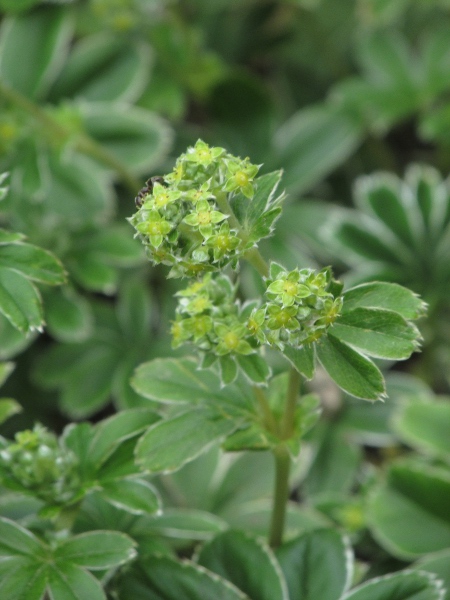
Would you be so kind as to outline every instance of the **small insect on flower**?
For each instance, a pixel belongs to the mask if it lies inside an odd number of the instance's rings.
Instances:
[[[164,177],[160,176],[154,176],[147,180],[144,187],[140,190],[135,198],[135,206],[139,209],[142,205],[146,196],[152,193],[154,184],[158,183],[162,185],[165,185]]]

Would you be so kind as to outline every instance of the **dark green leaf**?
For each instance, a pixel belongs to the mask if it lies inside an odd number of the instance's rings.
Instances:
[[[389,310],[358,307],[344,313],[334,324],[332,330],[333,336],[368,355],[378,358],[401,360],[408,358],[414,351],[418,350],[420,335],[416,327],[407,321],[399,314]]]
[[[88,101],[133,101],[139,96],[147,82],[150,64],[150,57],[149,48],[144,44],[138,41],[125,44],[123,38],[112,33],[103,32],[99,34],[83,38],[74,46],[62,72],[50,92],[50,96],[53,101],[65,98],[81,98]]]
[[[369,360],[330,334],[321,339],[317,345],[317,355],[322,365],[330,376],[341,389],[353,396],[367,400],[382,400],[385,396],[385,388],[383,376],[377,367]]]
[[[93,317],[89,303],[83,296],[68,286],[48,290],[44,295],[44,306],[48,332],[59,341],[64,342],[80,342],[85,340],[91,334],[93,326]]]
[[[132,571],[122,578],[120,593],[120,598],[144,598],[148,600],[178,600],[191,598],[197,600],[203,599],[226,600],[250,600],[247,596],[230,583],[205,569],[187,561],[179,562],[167,557],[153,557],[148,558],[142,568],[138,571]]]
[[[6,600],[41,600],[45,591],[47,580],[47,566],[31,558],[18,556],[4,558],[0,562],[0,597]]]
[[[286,579],[291,600],[339,600],[350,585],[353,568],[352,563],[352,553],[347,541],[336,531],[329,529],[320,529],[306,533],[283,545],[276,550],[276,555]]]
[[[72,25],[71,13],[62,7],[52,6],[43,6],[33,11],[17,17],[3,20],[1,31],[0,76],[3,81],[29,98],[36,99],[44,96],[55,74],[61,63],[61,59],[64,55],[71,35]]]
[[[92,575],[80,567],[72,563],[59,561],[57,565],[48,567],[48,589],[52,600],[106,600],[106,596],[99,581]]]
[[[27,556],[35,558],[45,556],[45,548],[41,542],[29,531],[11,520],[4,518],[0,518],[0,557],[17,556]]]
[[[332,106],[323,105],[302,109],[295,114],[278,130],[275,141],[278,152],[278,161],[286,170],[284,181],[285,185],[299,193],[305,191],[310,188],[343,162],[355,151],[361,140],[362,131],[360,125]]]
[[[343,600],[385,600],[389,597],[389,600],[442,600],[442,586],[432,575],[425,573],[416,573],[407,571],[389,575],[375,579],[363,584],[343,597]]]
[[[0,246],[0,267],[4,267],[16,271],[21,274],[34,281],[50,285],[59,285],[65,282],[65,273],[62,265],[58,259],[51,253],[36,246],[24,243],[18,243],[5,246]]]
[[[234,382],[238,374],[238,370],[236,361],[229,355],[224,355],[219,358],[219,362],[221,382],[223,386],[228,385]]]
[[[237,361],[239,366],[251,382],[258,383],[262,383],[266,382],[271,372],[270,368],[267,363],[259,354],[254,354],[250,355],[237,355]]]
[[[359,285],[348,290],[344,294],[343,314],[360,307],[369,308],[378,308],[392,311],[398,313],[406,319],[416,319],[423,315],[425,310],[425,304],[417,295],[406,288],[394,283],[377,282]]]
[[[216,412],[203,408],[192,408],[190,411],[162,421],[150,427],[140,440],[136,449],[136,457],[139,464],[145,469],[152,472],[166,472],[179,469],[183,464],[192,460],[203,452],[215,441],[222,439],[233,431],[237,427],[237,423],[230,419],[223,418]]]
[[[258,598],[258,600],[288,600],[288,593],[286,583],[274,555],[267,545],[242,531],[226,531],[205,544],[200,552],[198,559],[199,564],[231,582],[251,598]]]
[[[9,269],[0,268],[0,310],[15,328],[24,333],[34,330],[41,330],[44,323],[41,299],[37,289],[23,276]]]
[[[163,161],[170,147],[172,138],[172,132],[168,125],[158,116],[141,108],[115,104],[95,102],[91,104],[85,104],[81,106],[86,132],[104,147],[113,156],[128,168],[138,172],[146,172],[154,168]]]
[[[108,502],[117,507],[133,514],[152,514],[160,511],[160,499],[158,494],[154,487],[143,479],[122,479],[119,481],[111,481],[106,483],[102,483],[102,495]]]
[[[386,548],[395,556],[405,559],[409,559],[450,547],[450,515],[448,508],[450,501],[450,476],[448,471],[423,464],[404,461],[392,465],[387,474],[387,481],[373,488],[368,507],[368,521],[373,534],[382,546]]]
[[[166,537],[171,537],[181,539],[207,540],[228,528],[226,521],[213,514],[204,511],[180,508],[174,509],[165,509],[162,514],[147,523],[148,528],[153,532]]]
[[[91,570],[99,570],[106,569],[118,566],[133,559],[136,555],[135,544],[131,538],[122,533],[107,531],[95,531],[81,534],[74,536],[59,544],[54,553],[55,558],[58,563],[62,561],[90,569]],[[60,570],[64,571],[63,566]]]

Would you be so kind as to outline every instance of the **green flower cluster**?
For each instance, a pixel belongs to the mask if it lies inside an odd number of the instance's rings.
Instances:
[[[144,198],[139,210],[129,219],[146,247],[149,258],[155,264],[163,263],[172,267],[168,277],[193,277],[208,271],[219,270],[230,263],[234,268],[240,256],[251,246],[240,237],[238,222],[230,222],[229,203],[236,194],[251,199],[255,192],[254,179],[260,167],[227,153],[223,148],[210,146],[200,140],[179,157],[172,172],[164,177],[164,185],[155,182],[152,189]]]
[[[236,290],[229,278],[225,276],[214,277],[207,273],[203,279],[194,283],[187,288],[177,293],[179,299],[176,311],[176,318],[172,325],[172,334],[173,344],[175,348],[186,342],[190,342],[207,355],[210,364],[218,357],[240,355],[249,355],[255,352],[255,340],[246,325],[249,310],[248,306],[241,307],[239,302],[235,300]]]
[[[27,430],[17,433],[15,437],[15,442],[5,445],[0,452],[0,478],[4,486],[23,491],[28,490],[48,504],[61,504],[69,502],[76,496],[80,485],[76,457],[70,450],[60,445],[56,436],[40,425],[36,425],[33,430]]]
[[[330,269],[326,268],[320,271],[305,268],[288,271],[276,263],[272,263],[270,271],[270,278],[267,282],[266,295],[269,300],[262,306],[253,310],[247,324],[249,330],[257,339],[260,344],[266,344],[283,349],[285,345],[297,347],[315,342],[320,338],[339,316],[343,301],[340,295],[342,288],[341,284],[332,279]]]

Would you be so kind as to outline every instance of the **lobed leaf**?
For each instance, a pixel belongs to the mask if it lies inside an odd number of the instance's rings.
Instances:
[[[345,595],[341,600],[385,600],[387,597],[390,600],[442,600],[443,596],[443,589],[440,581],[430,574],[422,572],[403,571],[403,572],[393,574],[371,580]]]
[[[394,283],[378,282],[372,282],[359,285],[347,290],[344,294],[343,314],[351,311],[357,308],[375,308],[389,310],[398,313],[406,319],[416,319],[424,315],[426,305],[415,293],[404,287]]]

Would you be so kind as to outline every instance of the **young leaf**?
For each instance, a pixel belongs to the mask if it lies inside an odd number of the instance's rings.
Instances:
[[[369,356],[386,359],[401,360],[408,358],[419,346],[420,335],[417,329],[412,323],[408,322],[399,314],[390,310],[367,308],[360,307],[341,315],[333,325],[332,332],[336,338]]]
[[[239,425],[233,420],[221,417],[218,413],[206,408],[197,408],[152,425],[139,441],[136,450],[136,459],[141,467],[152,472],[170,472],[178,469],[184,464],[192,460],[206,450],[214,441],[219,440],[230,434]]]
[[[379,370],[371,361],[355,351],[329,333],[321,339],[317,345],[317,355],[322,365],[330,376],[341,389],[353,396],[367,400],[382,400],[385,396],[385,389],[383,376]]]
[[[113,481],[102,483],[101,496],[114,506],[130,513],[138,515],[145,514],[153,514],[159,512],[161,502],[158,494],[156,490],[151,484],[144,480],[140,479],[122,479],[119,481]]]
[[[288,600],[288,593],[284,577],[273,553],[265,544],[242,531],[226,531],[205,544],[200,552],[198,559],[199,564],[231,582],[251,598],[258,598],[258,600]]]
[[[406,288],[394,283],[376,282],[356,286],[344,292],[343,314],[351,311],[357,308],[374,308],[383,309],[395,312],[407,319],[416,319],[424,315],[426,305],[417,295]]]
[[[250,600],[248,596],[224,579],[199,566],[187,561],[179,562],[167,557],[162,557],[151,556],[139,570],[130,571],[121,579],[120,598],[144,598],[148,600],[178,600],[190,598],[194,599],[235,600]]]
[[[54,552],[54,556],[57,563],[65,562],[92,570],[101,570],[116,567],[129,561],[136,556],[135,544],[132,539],[123,533],[108,531],[95,531],[76,535],[60,543]]]
[[[351,583],[353,568],[353,557],[348,541],[335,531],[331,529],[319,529],[305,533],[299,537],[283,545],[276,550],[276,555],[286,579],[291,600],[339,600]]]
[[[442,600],[443,594],[443,589],[440,581],[434,576],[430,574],[422,572],[405,571],[370,580],[345,595],[341,600],[384,600],[388,599],[393,600],[433,600]]]

